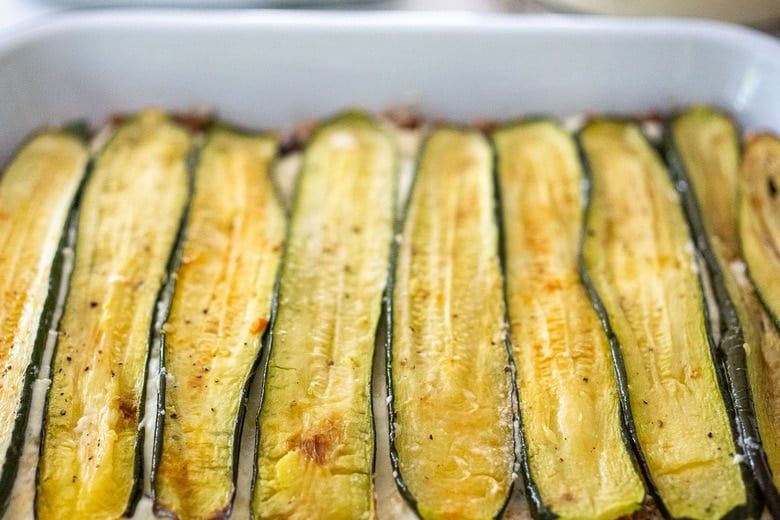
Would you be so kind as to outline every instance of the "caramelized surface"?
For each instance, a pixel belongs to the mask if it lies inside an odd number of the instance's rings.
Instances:
[[[773,476],[775,487],[780,486],[780,333],[763,307],[752,285],[745,275],[745,270],[740,255],[737,224],[739,183],[739,136],[733,123],[726,117],[706,108],[691,109],[674,120],[672,129],[674,142],[694,191],[703,219],[708,238],[724,276],[729,295],[737,310],[746,346],[747,371],[751,386],[754,408],[761,438]]]
[[[188,195],[186,157],[190,147],[190,135],[157,111],[146,111],[125,122],[100,154],[85,190],[80,212],[74,268],[52,369],[52,379],[45,422],[45,440],[39,469],[38,512],[39,518],[118,518],[132,505],[140,470],[139,444],[143,443],[138,424],[143,403],[148,342],[157,296],[166,275],[166,269]]]
[[[591,169],[592,195],[588,216],[583,254],[586,268],[607,313],[611,326],[619,341],[625,367],[634,425],[647,468],[666,509],[675,518],[720,518],[746,502],[746,494],[739,467],[734,461],[735,449],[727,414],[717,381],[706,332],[702,296],[692,245],[677,196],[663,166],[634,124],[607,120],[590,123],[581,133],[581,142]]]
[[[49,284],[53,276],[59,276],[59,269],[54,262],[65,227],[70,206],[86,167],[88,152],[83,141],[63,131],[51,130],[37,134],[24,144],[4,173],[0,185],[0,311],[0,364],[3,368],[0,380],[0,452],[3,474],[0,482],[10,487],[13,483],[28,415],[31,386],[36,374],[43,348],[48,336],[53,305],[49,292],[57,292],[57,282]]]
[[[270,318],[273,289],[286,226],[284,213],[275,196],[268,173],[270,162],[275,158],[276,142],[274,137],[244,135],[224,129],[213,130],[201,152],[195,178],[195,189],[185,233],[185,239],[170,315],[164,330],[163,363],[167,374],[163,436],[157,448],[160,457],[155,478],[155,510],[181,518],[214,518],[229,512],[234,491],[235,460],[240,403],[261,347],[261,338]]]
[[[397,151],[393,139],[370,118],[348,113],[321,125],[305,151],[294,211],[282,266],[278,316],[272,330],[272,340],[259,425],[259,448],[252,506],[255,518],[370,518],[373,513],[373,428],[371,414],[371,378],[375,336],[388,269],[393,226],[397,171]]]
[[[505,504],[512,480],[513,452],[510,372],[505,344],[504,305],[498,251],[491,150],[486,140],[478,133],[444,128],[433,131],[425,144],[412,190],[395,268],[391,379],[395,414],[395,443],[400,473],[423,518],[491,518],[498,515]]]
[[[549,121],[533,121],[498,130],[494,135],[497,152],[505,238],[506,287],[514,358],[516,364],[523,432],[530,475],[540,501],[539,507],[562,518],[614,518],[632,513],[641,506],[644,496],[644,487],[635,469],[622,435],[618,393],[608,341],[583,285],[578,270],[579,244],[583,218],[583,175],[574,141],[561,127]]]

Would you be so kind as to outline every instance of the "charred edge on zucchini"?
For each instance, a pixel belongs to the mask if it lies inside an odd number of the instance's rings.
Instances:
[[[389,264],[393,229],[398,158],[394,139],[377,121],[363,114],[346,113],[322,123],[306,147],[297,184],[294,208],[283,255],[278,293],[279,307],[272,324],[258,424],[258,441],[251,507],[253,518],[335,516],[365,519],[374,515],[373,480],[374,452],[371,393],[374,347]]]
[[[578,258],[585,196],[582,170],[574,140],[557,124],[547,119],[521,121],[495,130],[492,137],[498,160],[496,169],[500,197],[505,296],[509,317],[511,343],[518,374],[516,381],[520,403],[523,473],[529,501],[535,518],[614,518],[631,514],[641,508],[645,492],[642,480],[635,467],[628,433],[624,431],[610,345],[579,277]]]
[[[445,127],[432,131],[423,146],[407,206],[400,246],[396,246],[392,286],[392,303],[388,305],[387,370],[391,460],[397,485],[412,507],[424,518],[455,516],[461,518],[500,517],[511,494],[515,465],[513,428],[512,373],[505,337],[505,313],[499,257],[492,151],[486,139],[476,132]],[[449,276],[461,276],[461,287],[433,287],[439,283],[449,285],[446,275],[439,279],[436,262],[447,262]],[[465,479],[447,478],[437,467],[453,461]],[[472,275],[477,277],[485,272],[484,280],[466,294]],[[437,244],[439,227],[445,227],[443,244]],[[454,341],[455,332],[467,335],[470,339]],[[427,356],[431,356],[427,374],[417,375],[424,370]],[[418,343],[420,336],[427,333],[430,341]],[[435,330],[438,324],[446,324],[446,330]],[[418,309],[417,320],[408,316]],[[461,450],[453,456],[449,448]]]
[[[780,341],[777,331],[770,323],[749,283],[739,282],[731,265],[741,262],[737,234],[738,175],[740,154],[739,130],[731,118],[709,107],[701,106],[688,109],[674,116],[666,125],[664,142],[667,160],[698,248],[705,262],[720,315],[720,349],[740,440],[736,448],[743,450],[762,490],[768,507],[775,516],[780,516],[780,500],[761,441],[762,434],[777,447],[780,424],[771,422],[772,416],[780,418],[779,408],[772,415],[766,393],[770,391],[777,378],[765,373],[771,369],[761,354],[768,349],[779,353]],[[754,497],[752,515],[758,517],[760,501]],[[748,468],[743,466],[743,476],[747,484],[752,484]],[[760,402],[753,400],[757,396],[765,400]],[[750,496],[757,491],[748,489]]]
[[[769,134],[762,134],[753,137],[746,143],[740,171],[740,190],[739,237],[742,251],[746,261],[749,274],[765,306],[770,313],[776,326],[780,329],[780,193],[780,137]]]
[[[580,131],[579,140],[591,186],[582,251],[582,268],[596,308],[612,341],[618,342],[622,357],[614,358],[626,380],[619,382],[632,418],[627,418],[642,469],[663,514],[676,518],[723,517],[744,518],[751,506],[740,468],[734,462],[736,451],[727,395],[716,361],[717,353],[709,335],[705,303],[695,253],[677,195],[661,161],[635,124],[618,120],[593,120]],[[691,437],[690,432],[700,432],[700,437]],[[646,333],[647,323],[655,330]]]
[[[138,425],[143,413],[150,342],[155,335],[155,317],[166,310],[159,308],[167,274],[175,263],[175,252],[191,187],[191,136],[158,110],[147,110],[122,123],[96,158],[84,188],[78,217],[74,266],[52,362],[52,381],[45,403],[40,459],[37,474],[36,517],[131,516],[141,493],[144,429]],[[118,322],[108,314],[134,310],[139,324]],[[119,213],[116,208],[128,210],[127,221],[116,223],[121,229],[101,230]],[[126,257],[130,268],[115,263],[123,247],[130,248]],[[118,395],[108,403],[100,401],[106,390],[116,389]],[[95,479],[90,492],[81,488],[84,477]],[[148,203],[149,216],[138,212],[155,194],[161,197]],[[140,224],[158,225],[156,229],[133,229]],[[128,201],[120,192],[124,189],[137,199]],[[116,242],[105,246],[93,243],[99,239]],[[88,398],[75,404],[80,389]],[[82,460],[78,451],[93,450]],[[135,350],[125,346],[126,340],[135,344]],[[151,236],[135,236],[141,231],[148,231]],[[102,341],[115,342],[104,349]],[[105,287],[93,287],[95,282]]]
[[[0,517],[5,512],[18,472],[31,405],[33,385],[41,369],[42,356],[52,327],[54,310],[62,288],[64,250],[67,243],[67,230],[73,222],[81,185],[87,169],[89,156],[81,124],[65,128],[41,131],[31,136],[16,152],[0,182],[0,231],[3,235],[3,249],[15,244],[14,239],[23,241],[16,246],[29,247],[32,251],[5,252],[0,259],[6,277],[2,313],[2,344],[3,370],[2,417],[4,435],[0,440],[0,452],[4,453],[0,478]],[[29,204],[34,197],[36,204]]]
[[[195,189],[188,216],[170,313],[162,334],[160,392],[155,448],[154,489],[154,510],[156,514],[176,518],[218,518],[230,516],[238,467],[238,452],[249,386],[257,364],[274,303],[274,287],[285,228],[285,216],[270,182],[268,170],[275,155],[276,137],[264,135],[254,135],[220,126],[212,130],[200,154],[195,176]],[[178,385],[185,385],[184,391],[175,392]],[[222,457],[214,456],[217,448]]]

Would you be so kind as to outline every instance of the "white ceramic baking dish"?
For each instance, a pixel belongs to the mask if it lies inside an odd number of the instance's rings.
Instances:
[[[85,116],[98,123],[112,113],[154,104],[174,109],[186,109],[203,104],[216,108],[223,117],[248,126],[275,127],[303,118],[322,116],[349,105],[377,109],[400,104],[413,106],[427,116],[450,119],[503,118],[529,113],[618,112],[636,113],[667,110],[689,102],[711,102],[733,111],[747,128],[780,128],[780,40],[747,29],[710,22],[659,19],[639,20],[553,16],[435,14],[236,11],[103,11],[67,13],[40,19],[37,23],[0,34],[0,157],[3,162],[22,137],[36,126]]]
[[[254,128],[288,128],[297,121],[324,116],[349,106],[378,110],[393,106],[409,106],[429,118],[462,121],[511,118],[526,114],[622,113],[635,114],[667,112],[687,103],[711,102],[733,112],[747,130],[780,130],[780,40],[747,29],[710,22],[660,19],[638,20],[553,16],[430,14],[240,11],[129,11],[72,12],[40,19],[35,23],[0,34],[0,163],[5,163],[16,145],[35,127],[86,117],[97,126],[113,114],[152,105],[183,111],[204,105],[229,121]],[[377,479],[379,516],[393,518],[406,515],[388,471],[385,424],[378,424]],[[246,471],[238,491],[236,517],[246,516]],[[375,395],[377,416],[384,416],[382,388]],[[510,516],[525,516],[524,506],[510,507]],[[149,515],[148,501],[139,506],[138,517]],[[248,429],[255,411],[250,407]],[[252,461],[242,460],[245,471]]]

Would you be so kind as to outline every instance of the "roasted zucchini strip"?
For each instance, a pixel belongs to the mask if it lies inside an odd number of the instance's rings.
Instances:
[[[70,209],[87,164],[88,153],[84,140],[73,132],[53,129],[35,134],[21,147],[3,175],[0,184],[0,274],[0,291],[3,296],[0,302],[0,364],[3,368],[0,383],[0,451],[2,455],[2,473],[0,477],[0,515],[6,509],[18,470],[32,398],[32,386],[39,371],[42,354],[52,326],[52,317],[62,274],[62,252]]]
[[[512,393],[512,377],[505,337],[505,320],[494,195],[492,151],[486,139],[477,132],[444,127],[432,131],[424,144],[406,212],[401,242],[397,253],[392,294],[391,325],[388,350],[388,391],[391,452],[398,487],[423,518],[493,518],[501,515],[512,487],[514,463]]]
[[[694,250],[677,194],[665,168],[636,125],[616,120],[593,121],[581,131],[580,140],[590,172],[591,192],[582,254],[587,282],[593,290],[591,294],[606,326],[619,342],[622,361],[626,379],[620,390],[628,395],[636,443],[649,481],[653,484],[659,507],[672,518],[717,518],[746,515],[748,496],[739,465],[735,462],[736,448],[707,329],[704,301]]]
[[[143,413],[146,363],[156,301],[163,283],[189,192],[187,161],[191,140],[189,134],[158,111],[149,110],[123,123],[98,157],[85,189],[79,215],[74,266],[52,367],[52,381],[45,415],[43,444],[38,477],[37,510],[39,518],[115,518],[132,513],[138,496],[142,466],[143,429],[138,426]]]
[[[249,135],[219,127],[211,131],[200,155],[195,177],[195,189],[190,208],[169,318],[163,330],[161,391],[160,415],[155,453],[154,513],[175,518],[215,518],[229,515],[234,494],[238,451],[249,382],[257,362],[263,335],[270,318],[274,283],[286,227],[285,215],[276,197],[268,172],[277,144],[274,136]]]
[[[397,150],[392,136],[367,116],[348,113],[321,124],[305,151],[281,270],[278,313],[272,326],[270,348],[260,415],[258,453],[251,511],[256,518],[370,518],[374,509],[372,472],[374,448],[371,401],[371,379],[375,337],[389,264],[394,218],[394,202],[397,180]]]
[[[514,359],[516,364],[524,455],[524,474],[527,493],[537,517],[609,519],[630,514],[641,507],[644,497],[644,486],[632,460],[628,435],[623,435],[618,391],[609,343],[581,281],[578,269],[579,245],[583,219],[583,175],[575,143],[568,133],[555,123],[539,119],[498,129],[493,135],[498,158],[498,175],[501,197],[506,295]]]
[[[780,496],[777,491],[780,474],[780,335],[744,274],[744,265],[740,256],[737,225],[738,189],[740,150],[738,129],[731,119],[709,107],[694,107],[676,116],[667,126],[666,151],[675,176],[687,190],[682,191],[682,199],[698,245],[706,262],[714,294],[718,303],[721,328],[720,347],[725,358],[725,366],[744,449],[766,499],[767,505],[776,516],[780,516]],[[765,451],[758,441],[759,432]],[[774,483],[770,466],[775,476]]]
[[[744,155],[740,170],[740,181],[741,193],[739,215],[739,235],[749,274],[755,285],[765,305],[771,314],[776,326],[780,329],[780,192],[780,137],[768,134],[754,136],[745,146]]]

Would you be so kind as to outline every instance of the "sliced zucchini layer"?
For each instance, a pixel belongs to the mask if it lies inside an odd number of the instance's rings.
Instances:
[[[283,260],[279,292],[279,309],[271,330],[272,337],[259,423],[259,440],[252,506],[255,518],[370,518],[374,508],[372,473],[374,446],[371,406],[371,379],[375,337],[388,270],[394,218],[394,202],[397,179],[397,152],[394,140],[376,121],[360,114],[345,114],[322,124],[306,148],[298,184],[296,200]]]
[[[148,110],[123,123],[98,157],[86,186],[79,215],[75,263],[52,368],[52,380],[45,417],[37,499],[38,518],[115,518],[132,513],[138,495],[142,465],[143,429],[138,426],[142,414],[147,354],[156,301],[166,275],[168,264],[188,196],[189,184],[186,159],[192,142],[188,133],[159,112]]]
[[[737,177],[740,159],[739,133],[732,120],[708,107],[701,106],[692,108],[680,114],[671,121],[669,145],[673,147],[673,167],[678,160],[683,169],[684,179],[689,183],[700,211],[700,219],[708,240],[723,266],[739,258],[739,245],[737,235],[737,215],[736,211],[738,196]]]
[[[163,331],[162,355],[164,399],[158,427],[154,492],[156,514],[178,518],[218,518],[229,514],[234,493],[239,444],[248,387],[261,347],[261,338],[270,319],[273,290],[286,227],[285,214],[275,195],[268,171],[276,152],[276,137],[242,134],[222,127],[212,130],[201,152],[178,271],[170,315]]]
[[[2,470],[0,477],[0,516],[5,509],[17,474],[32,397],[32,386],[40,368],[41,358],[52,325],[52,316],[60,285],[63,239],[70,208],[86,168],[88,153],[84,140],[70,132],[54,129],[37,133],[21,147],[3,175],[0,184],[0,274],[0,292],[3,296],[0,300],[0,364],[3,368],[0,383],[0,451]]]
[[[644,498],[644,486],[632,460],[627,437],[623,436],[618,394],[609,343],[581,281],[578,269],[579,245],[583,219],[583,174],[575,143],[568,133],[555,123],[543,120],[526,122],[500,129],[493,134],[497,152],[503,219],[506,293],[513,350],[517,371],[527,493],[537,513],[563,518],[616,518],[639,510]]]
[[[740,181],[741,193],[739,215],[739,236],[750,276],[770,313],[777,327],[780,327],[780,137],[768,134],[763,134],[755,137],[746,144],[740,172]]]
[[[732,119],[708,107],[694,107],[673,118],[668,129],[667,150],[678,177],[689,185],[689,190],[684,198],[692,226],[710,271],[715,295],[718,300],[723,331],[721,347],[726,358],[726,372],[729,377],[731,392],[742,434],[747,439],[757,439],[756,421],[765,453],[757,442],[745,442],[745,450],[771,510],[780,516],[780,496],[777,491],[780,475],[780,335],[744,274],[744,267],[740,255],[737,226],[739,169],[739,133]],[[768,468],[772,468],[775,478],[774,483]]]
[[[637,443],[648,478],[653,484],[662,509],[673,518],[720,518],[729,514],[743,515],[748,498],[739,465],[735,461],[735,446],[708,336],[703,297],[692,243],[676,193],[665,168],[636,125],[624,121],[605,120],[588,123],[579,136],[590,169],[592,189],[583,248],[584,268],[594,291],[594,300],[619,343],[627,382],[622,391],[628,393]]]
[[[493,160],[490,145],[480,133],[452,128],[435,129],[424,144],[410,197],[397,256],[392,297],[392,329],[389,348],[390,439],[398,485],[423,518],[490,518],[499,516],[505,506],[512,486],[514,464],[511,399],[512,379],[505,339],[504,307],[498,245],[498,230],[494,203]]]

